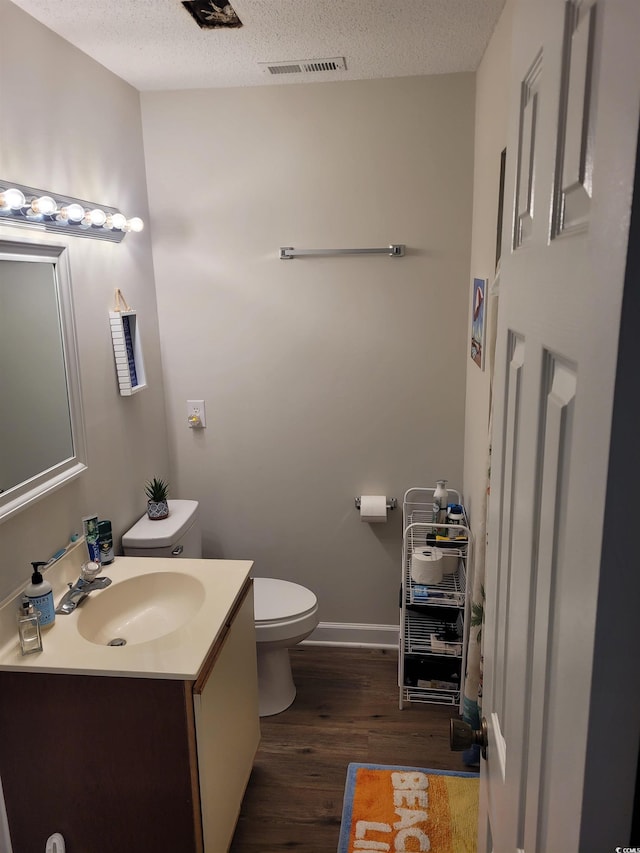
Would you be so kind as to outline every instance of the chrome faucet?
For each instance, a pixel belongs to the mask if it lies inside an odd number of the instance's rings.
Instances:
[[[111,579],[105,576],[101,577],[97,577],[101,567],[99,563],[91,562],[82,565],[80,578],[74,584],[68,583],[69,589],[64,595],[55,610],[56,614],[69,614],[82,604],[92,591],[103,589],[107,587],[112,583]]]

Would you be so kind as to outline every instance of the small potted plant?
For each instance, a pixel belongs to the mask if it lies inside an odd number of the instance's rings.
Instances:
[[[168,498],[169,486],[167,482],[161,479],[155,477],[146,483],[145,490],[148,499],[147,508],[148,517],[152,520],[160,520],[166,518],[169,514]]]

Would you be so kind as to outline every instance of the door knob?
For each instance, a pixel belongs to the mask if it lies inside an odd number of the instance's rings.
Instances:
[[[480,745],[482,757],[486,760],[487,756],[488,735],[486,718],[482,717],[481,728],[475,731],[471,725],[458,718],[450,718],[450,749],[453,751],[462,751],[474,745]]]

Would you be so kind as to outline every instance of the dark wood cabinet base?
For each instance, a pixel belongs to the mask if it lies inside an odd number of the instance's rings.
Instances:
[[[191,683],[172,680],[0,672],[0,768],[13,847],[18,853],[43,853],[48,836],[57,831],[64,835],[68,851],[90,851],[94,853],[163,850],[198,851],[202,849],[198,794],[190,769],[196,748],[192,722]]]

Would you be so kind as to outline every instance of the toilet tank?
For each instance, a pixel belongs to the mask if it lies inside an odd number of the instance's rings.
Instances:
[[[122,538],[122,545],[125,556],[198,558],[202,557],[201,532],[198,510],[199,505],[197,501],[187,500],[169,500],[169,516],[165,519],[151,521],[145,513]]]

